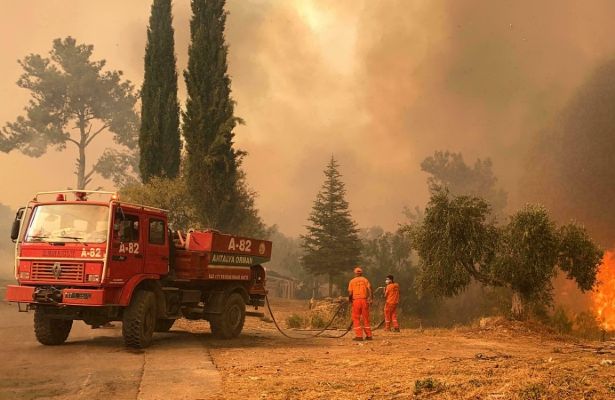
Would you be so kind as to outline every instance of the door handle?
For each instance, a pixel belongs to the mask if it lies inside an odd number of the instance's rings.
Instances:
[[[141,254],[135,254],[135,258],[143,258],[143,255]]]

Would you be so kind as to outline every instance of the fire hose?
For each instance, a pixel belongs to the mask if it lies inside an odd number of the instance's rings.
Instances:
[[[275,326],[280,333],[284,336],[291,339],[308,339],[317,337],[330,338],[334,339],[343,337],[351,331],[353,325],[352,322],[349,325],[341,334],[337,335],[332,335],[320,336],[328,330],[342,309],[344,304],[340,303],[336,311],[330,321],[326,324],[324,328],[318,329],[315,333],[308,336],[300,336],[302,337],[291,336],[285,332],[283,328],[281,328],[277,321],[271,308],[268,296],[265,296],[266,304],[270,315]],[[372,328],[372,330],[376,330],[380,328],[385,323],[383,319],[378,325]],[[315,330],[296,330],[296,332],[312,332]]]

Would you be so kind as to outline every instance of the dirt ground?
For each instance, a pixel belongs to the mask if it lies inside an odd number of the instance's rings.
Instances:
[[[102,398],[139,400],[162,399],[362,399],[615,399],[615,341],[587,342],[557,336],[544,330],[502,320],[485,320],[482,327],[450,329],[404,329],[400,334],[375,331],[373,342],[353,342],[351,333],[340,339],[316,338],[293,340],[280,335],[273,324],[249,317],[244,331],[236,340],[218,340],[211,335],[208,323],[179,320],[168,334],[156,334],[152,347],[142,351],[125,349],[121,336],[121,323],[109,330],[92,330],[81,322],[77,322],[66,344],[62,346],[42,346],[33,338],[31,314],[17,313],[16,306],[0,302],[0,333],[3,361],[0,365],[0,399],[95,399]],[[272,300],[272,306],[279,320],[284,322],[289,314],[307,309],[307,302]],[[300,332],[288,331],[291,335],[300,336]]]
[[[240,339],[227,342],[215,341],[210,343],[210,353],[222,377],[224,392],[220,399],[385,399],[427,398],[448,399],[615,399],[615,341],[599,342],[582,342],[572,338],[560,337],[540,328],[498,319],[483,320],[483,327],[448,329],[404,330],[400,333],[376,331],[372,342],[352,342],[352,332],[340,339],[319,338],[298,340],[281,337],[273,324],[250,318]],[[307,309],[306,302],[273,300],[272,306],[280,321],[285,321],[291,310]],[[199,322],[181,321],[180,327],[189,331],[204,329]]]

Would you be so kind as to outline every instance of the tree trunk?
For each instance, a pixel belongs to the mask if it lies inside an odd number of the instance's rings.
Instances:
[[[319,298],[319,284],[318,280],[314,275],[313,280],[313,282],[312,299]]]
[[[523,302],[523,300],[519,292],[513,291],[512,300],[511,313],[514,319],[521,320],[525,318],[525,306]]]
[[[85,151],[85,144],[82,143],[79,147],[79,156],[76,163],[77,164],[77,168],[76,172],[77,176],[77,189],[81,190],[85,188],[86,184],[85,173],[85,164],[86,160]]]
[[[79,118],[79,124],[80,138],[78,146],[79,155],[76,161],[77,188],[79,190],[85,189],[86,183],[87,185],[85,174],[86,158],[85,151],[87,144],[88,135],[86,132],[86,124],[84,115],[80,113]]]

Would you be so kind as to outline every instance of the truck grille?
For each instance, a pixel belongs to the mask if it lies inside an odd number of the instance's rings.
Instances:
[[[48,281],[60,281],[83,282],[84,272],[84,263],[72,263],[64,262],[60,263],[46,262],[33,262],[31,269],[31,280]]]

